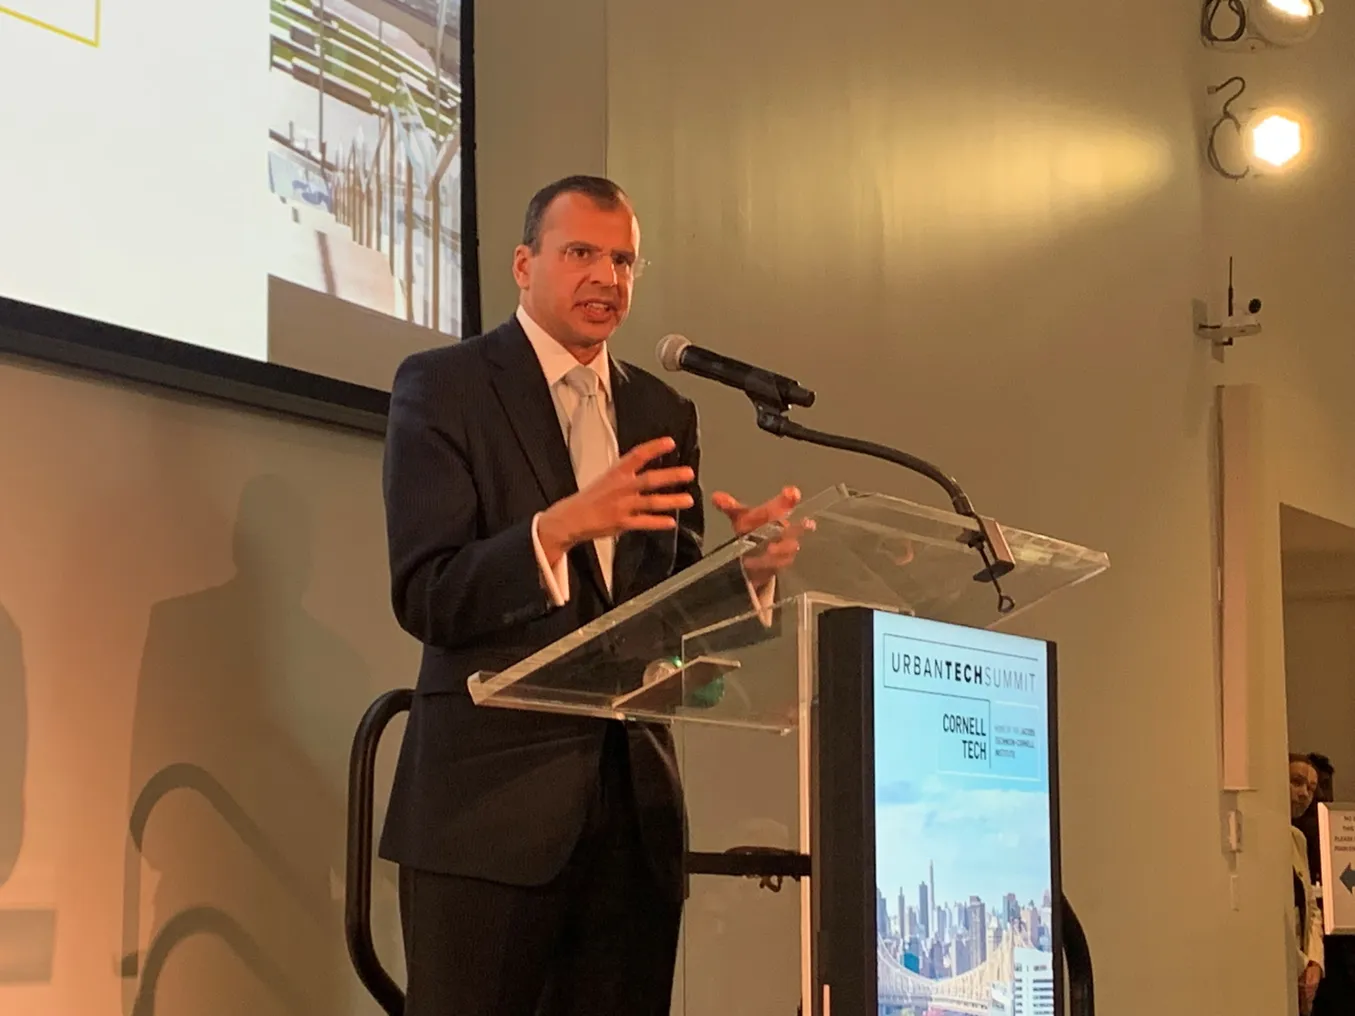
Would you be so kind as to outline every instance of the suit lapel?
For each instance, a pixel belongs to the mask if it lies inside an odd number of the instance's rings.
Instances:
[[[564,442],[553,400],[539,363],[528,339],[515,319],[511,319],[492,334],[487,352],[496,369],[491,373],[493,386],[547,502],[552,503],[577,492],[577,485],[567,447]]]
[[[568,449],[562,434],[555,404],[535,352],[516,318],[512,318],[492,334],[486,353],[496,369],[491,373],[493,386],[533,472],[547,503],[552,504],[579,491]],[[583,556],[581,564],[604,598],[609,598],[594,544],[590,541],[571,553]]]

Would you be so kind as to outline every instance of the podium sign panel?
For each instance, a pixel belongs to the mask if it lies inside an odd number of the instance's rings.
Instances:
[[[1014,564],[999,583],[1016,608],[1008,613],[974,543],[978,521],[888,496],[836,487],[803,502],[789,520],[800,550],[768,585],[759,566],[783,530],[773,525],[714,549],[702,561],[511,667],[467,679],[471,699],[483,707],[547,711],[668,724],[674,733],[687,794],[691,852],[715,853],[769,847],[811,857],[813,876],[800,882],[773,880],[777,896],[760,891],[757,879],[704,879],[694,882],[686,916],[676,1012],[823,1011],[822,987],[843,980],[844,949],[856,949],[855,984],[866,1009],[833,1005],[830,1012],[870,1012],[878,972],[945,984],[941,989],[910,988],[909,999],[942,1003],[957,988],[987,998],[981,1011],[968,994],[956,1012],[1054,1012],[1045,1008],[1002,1009],[1008,998],[1038,999],[1059,980],[1043,959],[1058,949],[1057,919],[1045,896],[1058,900],[1050,706],[1032,688],[1052,688],[1052,659],[1028,661],[1028,688],[944,686],[930,699],[920,686],[881,685],[880,793],[900,795],[912,772],[936,821],[958,821],[961,813],[941,808],[948,798],[978,809],[987,800],[1022,801],[1032,809],[1012,819],[1029,863],[1015,868],[1002,857],[975,860],[984,877],[941,876],[933,896],[928,876],[914,873],[929,840],[909,845],[894,825],[893,840],[868,843],[864,824],[832,825],[840,834],[825,853],[823,814],[875,816],[875,788],[863,783],[863,761],[876,759],[877,731],[865,725],[864,703],[834,698],[821,671],[820,629],[849,617],[877,618],[920,657],[927,631],[951,639],[951,666],[963,648],[972,667],[996,669],[1002,652],[1045,653],[1042,643],[982,631],[1109,566],[1104,554],[1038,534],[1001,527]],[[827,897],[821,881],[855,871],[859,882],[833,895],[843,907],[864,899],[868,923],[815,912]],[[855,674],[843,687],[873,689],[875,632],[861,628]],[[851,927],[856,937],[824,953],[826,918]],[[895,755],[890,724],[902,725],[913,754]],[[821,752],[842,752],[854,736],[858,754],[830,767]],[[929,887],[925,914],[908,914],[924,881]],[[855,795],[854,811],[820,793]],[[749,980],[774,980],[752,1000]],[[877,913],[880,892],[895,899]],[[854,715],[855,734],[842,732]]]
[[[855,607],[824,614],[820,622],[820,694],[815,735],[817,744],[814,872],[818,938],[817,981],[830,1001],[825,1011],[1056,1014],[1056,986],[1061,985],[1056,758],[1054,727],[1054,646],[1044,641]]]

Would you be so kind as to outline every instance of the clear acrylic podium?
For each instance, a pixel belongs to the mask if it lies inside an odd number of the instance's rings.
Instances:
[[[501,673],[478,673],[467,680],[472,699],[483,707],[560,712],[670,724],[676,737],[687,796],[692,851],[709,854],[757,846],[811,856],[812,713],[816,698],[816,618],[824,608],[862,606],[980,628],[1010,619],[1051,594],[1096,576],[1110,565],[1105,554],[1040,535],[1002,527],[1015,566],[999,581],[1016,606],[1004,615],[980,554],[969,542],[981,527],[972,519],[877,493],[860,493],[839,485],[803,502],[789,520],[800,535],[794,563],[778,572],[770,597],[756,602],[747,579],[778,530],[771,526],[713,550],[702,561]],[[675,1013],[792,1013],[812,1011],[811,910],[806,878],[799,882],[798,898],[773,881],[780,897],[769,902],[753,880],[716,879],[720,886],[693,887],[685,922]]]

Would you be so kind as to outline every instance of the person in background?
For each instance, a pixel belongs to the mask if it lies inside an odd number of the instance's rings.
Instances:
[[[1306,754],[1291,754],[1289,759],[1291,823],[1291,859],[1294,901],[1294,925],[1298,949],[1298,978],[1299,1012],[1305,1016],[1311,1015],[1315,997],[1322,978],[1324,958],[1323,923],[1309,864],[1307,842],[1303,832],[1293,825],[1312,805],[1318,786],[1318,771]]]
[[[1307,756],[1317,773],[1317,786],[1312,802],[1300,817],[1293,820],[1293,825],[1301,831],[1305,836],[1310,873],[1315,884],[1321,884],[1320,843],[1318,824],[1318,804],[1322,802],[1330,803],[1334,800],[1333,791],[1334,768],[1329,758],[1323,754],[1315,752]]]
[[[1352,1016],[1355,1012],[1355,941],[1344,935],[1331,935],[1324,938],[1323,975],[1313,1002],[1312,1016]],[[1319,908],[1323,906],[1330,887],[1322,885],[1320,835],[1318,817],[1318,804],[1335,802],[1334,785],[1334,767],[1328,756],[1315,752],[1308,756],[1317,773],[1317,787],[1312,804],[1294,824],[1304,833],[1307,842],[1310,871],[1313,881],[1320,886]]]

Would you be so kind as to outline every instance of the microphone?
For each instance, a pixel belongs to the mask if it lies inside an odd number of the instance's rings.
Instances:
[[[783,411],[792,406],[812,407],[816,394],[791,379],[692,344],[685,336],[670,333],[659,342],[656,351],[659,362],[664,369],[671,372],[683,371],[742,390],[756,403],[769,405]]]
[[[827,448],[860,454],[896,464],[931,479],[949,495],[954,513],[974,519],[978,527],[960,536],[960,541],[978,552],[984,567],[973,576],[974,581],[992,584],[998,596],[998,612],[1005,615],[1013,610],[1016,602],[1002,590],[1001,579],[1015,569],[1015,559],[998,523],[977,513],[960,483],[932,463],[904,451],[874,442],[807,428],[786,416],[791,405],[811,407],[816,394],[788,378],[694,345],[682,335],[668,334],[657,344],[657,358],[664,369],[671,372],[685,371],[744,391],[755,404],[758,428],[768,433]]]

